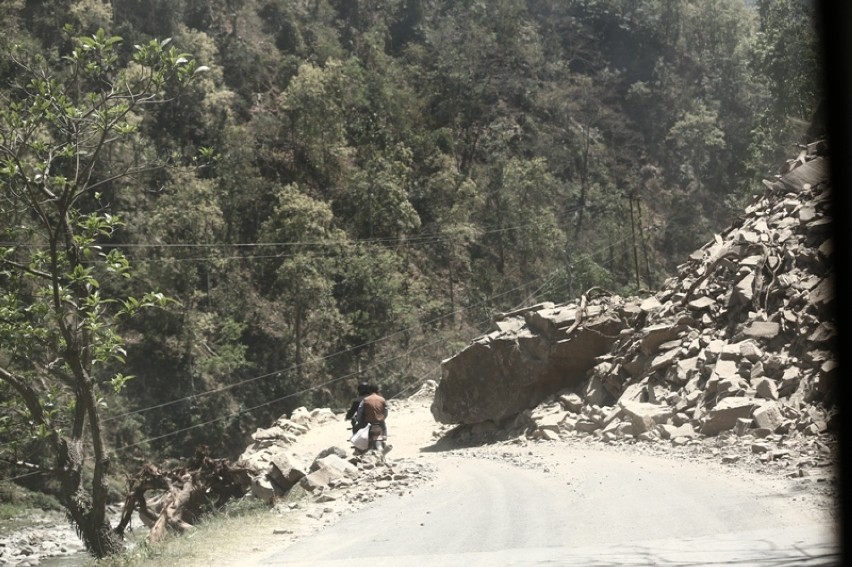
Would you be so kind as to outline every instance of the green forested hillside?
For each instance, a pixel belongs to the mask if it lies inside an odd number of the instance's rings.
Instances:
[[[808,4],[795,0],[698,0],[113,0],[5,0],[1,5],[0,69],[0,174],[0,378],[0,476],[8,478],[54,462],[49,436],[80,428],[67,393],[51,382],[69,358],[62,316],[48,310],[52,296],[82,317],[95,312],[93,293],[118,317],[108,331],[93,322],[85,331],[109,352],[82,351],[81,370],[94,387],[106,449],[119,469],[142,457],[184,456],[204,442],[214,453],[236,457],[250,432],[301,405],[345,407],[358,380],[377,381],[391,397],[439,375],[439,361],[487,329],[490,314],[541,301],[566,301],[597,285],[625,295],[658,285],[686,256],[731,221],[805,135],[821,96],[819,49]],[[64,240],[65,252],[52,250],[39,221],[65,218],[81,240]],[[42,295],[36,282],[52,268],[69,267],[68,294]],[[151,307],[126,318],[108,298],[132,298]],[[88,123],[93,148],[70,149]],[[40,399],[28,401],[11,378],[31,384]],[[77,193],[66,204],[51,186]],[[61,204],[52,214],[32,204]],[[146,64],[159,79],[144,83]]]

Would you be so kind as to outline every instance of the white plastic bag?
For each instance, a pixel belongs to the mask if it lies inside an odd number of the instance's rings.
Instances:
[[[366,425],[360,429],[351,437],[350,441],[354,446],[357,449],[364,451],[368,449],[369,445],[369,434],[370,426]]]

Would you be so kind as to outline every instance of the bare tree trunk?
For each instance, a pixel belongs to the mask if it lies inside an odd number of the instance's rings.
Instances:
[[[60,499],[86,548],[95,558],[103,558],[119,553],[124,549],[122,539],[111,527],[104,517],[103,511],[99,511],[92,499],[84,488],[82,469],[83,465],[82,441],[72,441],[62,438],[59,442],[59,451],[57,459],[57,470],[61,485]]]
[[[454,278],[453,263],[451,258],[449,262],[448,278],[449,282],[449,292],[450,306],[451,312],[455,313],[455,301]],[[455,315],[453,318],[455,319]]]
[[[302,339],[302,313],[303,309],[299,303],[296,307],[295,320],[295,362],[297,375],[297,379],[301,379],[303,373],[302,364],[302,347],[301,343]]]
[[[645,264],[646,266],[646,281],[649,287],[654,288],[654,281],[652,276],[648,252],[643,229],[642,220],[641,199],[637,199],[637,212],[639,228],[640,241]]]
[[[590,140],[590,130],[591,126],[587,125],[585,132],[585,136],[582,165],[580,173],[580,193],[578,219],[575,229],[575,239],[578,237],[582,229],[588,189],[588,167],[591,141]]]

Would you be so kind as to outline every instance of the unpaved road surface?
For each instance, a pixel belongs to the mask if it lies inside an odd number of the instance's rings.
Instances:
[[[245,566],[330,566],[358,564],[399,566],[606,565],[840,565],[835,501],[787,478],[761,476],[710,460],[697,461],[646,455],[640,446],[620,450],[575,442],[512,442],[456,449],[437,442],[443,431],[430,417],[427,398],[397,404],[391,416],[391,463],[422,463],[434,471],[427,482],[404,493],[386,494],[358,509],[333,510],[344,503],[327,504],[324,511],[335,519],[317,526],[313,533],[287,536],[259,535],[253,548],[219,559]],[[344,423],[329,423],[307,433],[299,447],[307,456],[332,445],[342,445]]]

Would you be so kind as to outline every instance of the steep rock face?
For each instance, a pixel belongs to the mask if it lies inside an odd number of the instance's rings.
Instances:
[[[596,357],[608,352],[620,332],[626,325],[622,298],[591,299],[584,297],[580,304],[557,305],[547,303],[504,315],[494,321],[497,330],[476,340],[460,353],[442,362],[442,379],[436,391],[431,411],[438,422],[467,424],[500,420],[535,406],[554,392],[567,387],[575,386],[585,379],[586,372],[595,365]]]
[[[437,421],[465,424],[502,419],[530,408],[553,394],[561,394],[565,411],[546,432],[551,435],[574,430],[614,439],[629,436],[677,438],[716,434],[729,430],[767,435],[793,430],[817,435],[830,427],[838,371],[833,351],[835,338],[829,171],[824,142],[817,142],[784,165],[781,176],[764,183],[764,189],[734,225],[692,254],[654,296],[643,298],[600,297],[580,305],[540,305],[496,321],[497,329],[445,362],[432,410]]]

